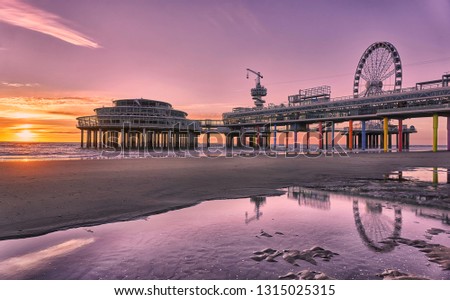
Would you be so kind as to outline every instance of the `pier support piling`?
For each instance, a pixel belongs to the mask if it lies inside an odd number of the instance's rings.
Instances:
[[[384,152],[388,152],[388,117],[384,117],[383,124],[383,144]]]
[[[333,152],[335,145],[335,122],[333,121],[331,125],[332,129],[331,127],[331,149]]]
[[[365,121],[361,121],[361,129],[362,143],[361,148],[362,150],[366,150],[367,146],[366,129],[366,123]]]
[[[447,151],[450,151],[450,116],[447,116]]]
[[[434,114],[433,117],[433,145],[432,150],[433,152],[437,152],[438,136],[438,114]]]
[[[403,148],[403,124],[402,119],[399,119],[398,122],[398,131],[397,148],[398,152],[402,152]]]
[[[323,131],[322,122],[320,122],[319,125],[319,149],[323,150],[324,146],[323,148],[324,145],[323,144]]]
[[[274,132],[273,130],[274,138],[274,143],[273,141],[274,145],[274,149],[276,150],[277,146],[277,127],[275,123],[274,128]]]
[[[85,147],[84,146],[84,131],[85,130],[81,129],[81,141],[80,145],[81,143],[81,148]]]
[[[294,151],[296,151],[298,146],[298,139],[297,134],[298,136],[297,128],[295,128],[294,133]],[[298,126],[296,125],[295,125],[296,127]]]
[[[349,124],[348,141],[348,150],[352,150],[353,148],[353,120],[349,120]]]
[[[306,128],[307,132],[306,133],[306,148],[308,152],[310,148],[310,138],[309,123]]]

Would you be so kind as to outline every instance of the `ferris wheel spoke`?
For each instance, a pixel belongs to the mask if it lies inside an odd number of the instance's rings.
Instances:
[[[366,74],[362,73],[360,74],[360,75],[364,80],[369,81],[371,80],[369,78]]]
[[[376,59],[376,66],[375,70],[376,76],[378,79],[380,76],[380,67],[382,63],[384,56],[383,58],[384,52],[383,53],[382,49],[378,49]]]
[[[388,52],[388,55],[386,59],[380,69],[380,78],[381,78],[386,74],[384,73],[388,72],[391,67],[394,63],[392,59],[390,59],[390,55]]]
[[[383,81],[385,80],[394,74],[395,73],[395,69],[392,69],[391,71],[386,74],[382,77],[380,78],[382,82]]]
[[[384,68],[386,64],[386,52],[383,48],[383,50],[379,52],[381,52],[381,57],[377,66],[377,77],[380,78],[381,78],[382,74],[383,74]]]
[[[393,75],[391,73],[392,71],[396,71],[392,68],[391,67],[393,66],[393,62],[390,62],[388,63],[384,66],[380,76],[380,78],[384,78],[387,74],[391,74],[389,76]]]

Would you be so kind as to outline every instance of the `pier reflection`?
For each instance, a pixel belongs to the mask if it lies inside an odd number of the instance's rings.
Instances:
[[[250,202],[254,204],[254,215],[249,217],[249,216],[248,212],[245,212],[245,223],[247,224],[255,220],[259,220],[259,219],[263,214],[263,213],[260,209],[266,202],[266,196],[253,196],[251,197],[250,198]]]
[[[434,167],[430,168],[414,168],[407,170],[392,172],[384,175],[384,179],[386,180],[403,182],[404,181],[410,181],[429,182],[434,185],[443,184],[450,184],[450,170],[446,168]]]
[[[415,209],[415,215],[419,217],[430,219],[441,220],[442,224],[450,225],[450,221],[449,214],[447,213],[442,212],[438,213],[428,209],[424,208],[417,208],[419,209]]]
[[[328,193],[309,189],[302,188],[297,186],[293,186],[288,188],[288,193],[287,195],[289,199],[293,199],[298,201],[298,206],[305,206],[318,209],[325,210],[330,210],[330,196]]]
[[[365,202],[365,210],[360,210],[359,201],[354,199],[353,204],[353,215],[358,233],[365,245],[370,249],[377,252],[388,252],[393,250],[396,246],[395,239],[400,237],[402,225],[402,215],[400,207],[394,207],[394,218],[389,218],[387,214],[383,213],[383,208],[380,203],[372,202]]]

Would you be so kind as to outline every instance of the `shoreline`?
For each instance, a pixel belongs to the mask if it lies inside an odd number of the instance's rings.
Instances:
[[[258,156],[256,157],[180,158],[146,159],[82,160],[6,161],[0,162],[0,239],[7,239],[29,237],[64,229],[135,219],[154,214],[195,205],[203,201],[218,199],[244,198],[256,195],[272,195],[280,193],[279,189],[289,186],[299,186],[326,190],[330,188],[350,186],[355,182],[365,184],[361,180],[375,180],[382,179],[384,174],[413,167],[438,167],[450,169],[450,152],[404,152],[402,153],[351,153],[349,157],[325,156],[310,158],[303,156],[294,158]],[[450,193],[450,185],[441,185],[439,193],[447,197]],[[444,209],[450,208],[450,199],[447,205]]]

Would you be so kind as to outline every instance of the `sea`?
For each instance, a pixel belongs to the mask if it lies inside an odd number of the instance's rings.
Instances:
[[[140,152],[136,150],[127,151],[125,155],[119,151],[104,150],[96,149],[82,149],[79,143],[75,142],[67,142],[63,143],[51,142],[32,142],[0,142],[0,161],[18,161],[41,160],[82,160],[105,159],[113,159],[145,157],[151,157],[151,155],[143,155],[143,151]],[[414,152],[423,151],[432,151],[432,145],[413,145],[408,151]],[[287,151],[283,145],[279,145],[277,149],[281,153]],[[446,150],[446,145],[439,145],[438,150]],[[372,152],[383,151],[379,149],[373,149],[369,150]],[[206,149],[206,145],[199,144],[201,149]],[[216,146],[212,145],[210,149],[214,150]]]

